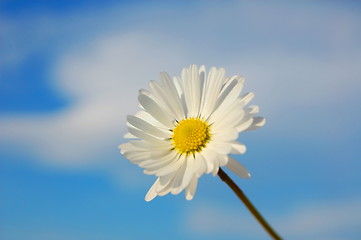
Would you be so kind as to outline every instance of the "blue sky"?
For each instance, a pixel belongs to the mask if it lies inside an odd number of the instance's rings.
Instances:
[[[194,63],[226,68],[227,75],[240,74],[246,77],[245,90],[257,93],[253,103],[259,105],[268,124],[257,131],[241,134],[239,140],[248,146],[247,153],[236,158],[250,170],[252,178],[246,181],[231,175],[280,234],[287,239],[334,240],[352,240],[361,238],[360,144],[361,132],[358,122],[361,116],[361,48],[361,5],[355,1],[142,1],[16,1],[0,1],[0,238],[6,240],[33,240],[168,239],[268,239],[266,234],[228,188],[217,178],[207,175],[202,177],[195,198],[187,202],[183,195],[160,197],[147,204],[143,198],[155,177],[143,175],[141,168],[131,164],[119,154],[117,146],[124,141],[126,115],[136,113],[138,88],[146,88],[149,80],[158,78],[159,72],[164,71],[177,76],[181,69]]]

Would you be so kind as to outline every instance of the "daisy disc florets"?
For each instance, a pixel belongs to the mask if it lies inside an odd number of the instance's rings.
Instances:
[[[171,77],[165,72],[161,73],[161,82],[151,81],[149,85],[149,90],[141,90],[138,97],[142,110],[133,115],[127,117],[128,132],[125,137],[133,140],[119,146],[123,155],[132,162],[144,168],[144,174],[157,175],[157,179],[146,195],[145,200],[150,201],[157,196],[162,196],[169,193],[178,194],[185,188],[186,199],[192,199],[196,190],[199,177],[204,173],[216,175],[220,167],[225,165],[232,171],[243,178],[249,178],[251,174],[238,162],[228,154],[243,154],[246,150],[245,145],[237,141],[239,133],[255,129],[264,125],[266,119],[256,116],[260,109],[256,106],[246,106],[254,96],[252,92],[240,95],[243,87],[244,78],[237,75],[226,77],[224,69],[212,67],[207,74],[205,66],[192,65],[182,70],[181,77]]]

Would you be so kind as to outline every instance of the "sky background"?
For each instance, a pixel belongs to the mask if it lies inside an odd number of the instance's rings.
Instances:
[[[332,240],[355,240],[361,238],[361,129],[359,121],[361,117],[361,4],[357,1],[140,1],[0,0],[0,239],[5,240],[78,240],[203,239],[252,240],[269,238],[243,205],[219,178],[204,174],[200,180],[196,196],[192,201],[186,201],[184,194],[159,197],[147,204],[143,198],[156,177],[144,175],[141,169],[119,155],[117,146],[125,141],[122,136],[126,132],[125,117],[137,111],[138,88],[146,88],[150,79],[158,80],[160,71],[166,71],[171,75],[179,75],[182,68],[194,63],[225,68],[227,75],[240,74],[246,78],[245,91],[254,91],[256,96],[252,103],[260,106],[262,116],[266,117],[268,123],[259,130],[240,134],[239,140],[248,146],[247,153],[236,158],[251,171],[252,179],[244,180],[230,174],[271,224],[285,239]]]

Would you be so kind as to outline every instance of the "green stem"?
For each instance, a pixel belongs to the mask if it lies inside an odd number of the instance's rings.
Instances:
[[[241,201],[245,204],[248,209],[262,226],[274,240],[282,240],[282,239],[272,228],[266,221],[254,206],[243,192],[234,182],[221,168],[219,168],[218,175],[221,179],[223,181],[231,188]]]

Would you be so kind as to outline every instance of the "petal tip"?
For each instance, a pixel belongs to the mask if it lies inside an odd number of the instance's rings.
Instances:
[[[156,189],[158,185],[159,182],[159,178],[158,178],[151,187],[148,191],[144,199],[145,199],[146,202],[150,202],[152,200],[158,195]]]
[[[194,196],[190,195],[186,195],[186,200],[188,201],[192,200]]]
[[[155,197],[152,198],[148,197],[148,199],[146,195],[145,200],[147,202],[148,202],[152,201]]]

